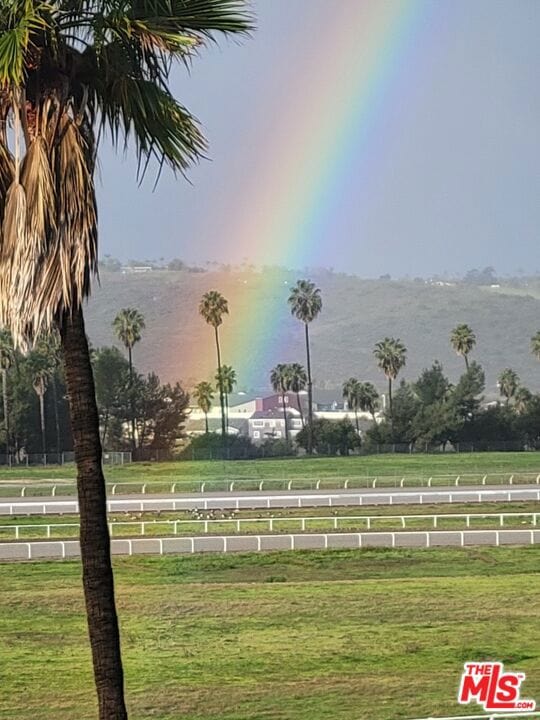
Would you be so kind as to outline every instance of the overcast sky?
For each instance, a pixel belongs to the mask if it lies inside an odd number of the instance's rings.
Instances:
[[[151,174],[140,188],[135,180],[135,164],[104,147],[101,154],[100,215],[101,251],[123,259],[181,258],[189,262],[269,262],[298,267],[324,265],[370,277],[388,272],[396,276],[462,272],[470,268],[492,265],[501,273],[540,272],[540,0],[411,0],[409,4],[419,6],[419,20],[383,94],[372,137],[373,149],[367,166],[365,149],[351,141],[346,164],[331,182],[335,193],[313,231],[313,239],[295,251],[260,248],[253,237],[253,250],[238,246],[233,219],[252,211],[259,175],[275,140],[271,135],[282,109],[290,103],[291,79],[298,85],[298,67],[304,68],[306,92],[315,80],[303,56],[325,64],[325,53],[339,53],[339,39],[325,34],[341,6],[364,4],[375,15],[381,5],[399,0],[259,0],[254,3],[258,27],[253,36],[237,44],[226,39],[194,61],[190,76],[178,69],[172,84],[176,95],[199,119],[210,143],[209,159],[189,173],[191,185],[164,172],[155,192]],[[289,121],[300,126],[307,121],[301,110]]]

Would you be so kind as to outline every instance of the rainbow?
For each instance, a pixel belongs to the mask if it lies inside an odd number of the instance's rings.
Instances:
[[[279,68],[286,67],[278,106],[269,111],[267,97],[258,117],[272,112],[267,144],[260,151],[252,176],[246,179],[245,192],[233,202],[227,197],[228,214],[220,231],[220,240],[235,259],[247,257],[260,264],[299,267],[316,265],[316,248],[331,239],[333,215],[339,212],[342,190],[350,179],[352,157],[355,168],[364,167],[358,193],[368,192],[368,182],[383,152],[384,126],[389,117],[397,113],[401,98],[411,80],[407,69],[412,62],[415,44],[421,42],[436,2],[432,0],[339,0],[322,5],[315,20],[310,18],[297,47],[277,49],[286,56],[279,59]],[[237,368],[241,385],[249,386],[267,384],[268,372],[274,361],[303,360],[287,356],[287,349],[282,345],[283,354],[276,360],[275,353],[267,351],[276,343],[276,327],[284,322],[288,314],[286,287],[269,289],[273,279],[263,277],[262,283],[268,283],[267,300],[263,307],[253,307],[241,289],[230,298],[231,316],[225,323],[240,326],[240,343],[236,331],[234,345],[226,342],[225,354],[228,362]]]

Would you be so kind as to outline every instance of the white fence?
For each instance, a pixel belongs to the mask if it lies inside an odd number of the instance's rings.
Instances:
[[[494,489],[474,490],[469,489],[453,490],[425,490],[416,492],[350,493],[332,493],[324,494],[304,493],[285,495],[274,494],[230,495],[196,497],[146,498],[109,498],[107,505],[108,512],[132,512],[193,510],[244,509],[299,507],[320,507],[413,504],[532,501],[540,501],[540,489],[514,487],[498,490]],[[51,499],[16,501],[10,500],[0,501],[0,515],[20,515],[75,514],[79,512],[77,500]]]
[[[287,479],[272,478],[268,479],[244,478],[221,480],[179,480],[175,481],[157,480],[150,482],[139,482],[131,481],[106,483],[109,495],[135,494],[172,494],[184,492],[198,492],[203,493],[219,491],[231,492],[252,490],[261,492],[265,490],[285,490],[364,489],[435,487],[468,487],[498,485],[540,485],[540,473],[516,472],[510,473],[473,474],[420,476],[363,476],[342,478],[329,476],[314,480],[302,477]],[[0,482],[0,491],[5,497],[7,493],[22,497],[38,496],[53,497],[76,494],[76,486],[74,482],[52,482],[46,481],[33,483],[7,482]],[[130,453],[108,453],[103,457],[109,459],[109,464],[123,464],[131,461]],[[114,456],[129,456],[129,459],[114,459]]]
[[[258,518],[248,517],[239,518],[171,519],[137,520],[109,522],[109,530],[112,538],[115,533],[122,534],[134,530],[140,536],[145,536],[149,532],[157,529],[167,530],[175,536],[186,527],[199,526],[205,534],[212,533],[217,526],[230,525],[238,534],[249,525],[264,525],[269,532],[284,533],[290,532],[291,525],[298,525],[300,532],[309,531],[308,523],[327,524],[335,531],[346,532],[352,528],[343,528],[343,525],[362,525],[370,532],[376,523],[394,521],[400,524],[402,529],[407,529],[407,523],[424,521],[431,524],[435,530],[445,521],[463,521],[467,529],[471,527],[471,520],[492,520],[500,527],[505,527],[505,520],[512,524],[512,520],[523,518],[526,523],[536,527],[540,513],[528,512],[507,512],[505,513],[455,513],[395,515],[321,516],[308,516],[304,517],[292,516]],[[46,523],[32,524],[22,524],[0,525],[0,536],[6,532],[13,532],[14,540],[22,539],[33,530],[42,530],[48,539],[72,529],[74,536],[79,529],[79,523]],[[287,530],[282,529],[284,525],[289,526]],[[416,527],[416,532],[423,532]]]
[[[540,530],[482,530],[448,531],[417,532],[330,533],[304,534],[195,536],[191,537],[119,539],[111,540],[111,551],[113,555],[128,555],[143,554],[156,555],[212,552],[216,553],[288,550],[319,550],[353,548],[412,548],[523,545],[540,544]],[[23,560],[62,559],[79,557],[79,541],[67,541],[46,541],[7,543],[0,543],[0,560],[18,561]]]

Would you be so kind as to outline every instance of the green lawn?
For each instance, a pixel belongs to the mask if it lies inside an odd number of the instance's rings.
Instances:
[[[466,660],[497,659],[529,674],[524,690],[527,697],[540,697],[540,547],[451,550],[380,550],[121,559],[115,561],[130,720],[383,720],[459,714],[476,710],[460,708],[455,701],[461,666]],[[0,600],[1,674],[0,717],[4,720],[95,720],[95,710],[78,566],[75,562],[0,565]]]
[[[540,517],[535,518],[532,513],[540,515],[540,502],[492,503],[437,505],[383,505],[370,508],[354,506],[331,508],[326,507],[249,510],[203,513],[210,520],[207,530],[208,534],[261,533],[276,532],[295,533],[303,531],[300,518],[308,518],[305,522],[305,532],[363,531],[399,531],[404,529],[399,516],[421,516],[406,520],[406,530],[445,530],[466,529],[466,518],[446,517],[457,514],[494,514],[509,513],[504,520],[504,528],[530,529],[540,526]],[[191,512],[173,512],[117,513],[109,515],[114,538],[141,536],[141,522],[145,522],[144,531],[145,536],[198,535],[205,533],[204,519],[197,521]],[[62,539],[78,537],[78,515],[67,515],[59,516],[20,515],[0,517],[0,542],[16,540],[14,526],[19,526],[19,540],[46,539]],[[500,529],[500,517],[471,517],[470,529]],[[437,515],[437,529],[432,518],[424,519],[424,515]],[[516,513],[527,513],[530,515],[511,517]],[[236,520],[242,520],[239,531]],[[340,517],[335,527],[335,517]],[[174,527],[175,519],[180,522]]]
[[[112,483],[132,482],[137,483],[151,483],[155,489],[164,490],[169,489],[172,482],[180,483],[183,489],[198,489],[201,482],[208,482],[207,490],[225,487],[228,482],[235,480],[246,482],[251,481],[251,487],[256,488],[260,480],[275,481],[277,487],[285,487],[288,480],[293,480],[295,488],[313,486],[320,478],[322,487],[335,487],[349,477],[352,484],[362,485],[361,479],[367,476],[393,478],[387,484],[394,485],[394,478],[398,483],[403,475],[412,480],[427,480],[430,476],[457,475],[474,475],[473,481],[481,480],[484,474],[503,473],[507,474],[516,473],[516,483],[519,479],[519,473],[540,474],[540,454],[532,452],[524,453],[498,453],[494,452],[435,455],[412,455],[392,454],[355,457],[311,458],[307,457],[275,460],[229,461],[186,461],[155,463],[135,463],[128,465],[105,468],[107,480]],[[0,470],[0,490],[4,496],[10,491],[6,485],[13,482],[38,483],[42,480],[64,482],[73,481],[75,476],[74,465],[60,467],[53,466],[28,468],[24,467]]]

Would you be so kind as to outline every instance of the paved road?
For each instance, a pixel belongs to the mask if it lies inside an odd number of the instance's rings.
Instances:
[[[466,530],[462,531],[432,531],[426,532],[414,531],[355,533],[244,535],[119,539],[112,540],[111,549],[113,555],[143,555],[186,554],[208,552],[243,552],[289,550],[315,550],[345,548],[396,547],[407,548],[521,545],[540,544],[540,530]],[[51,560],[75,558],[79,557],[79,541],[39,541],[35,542],[0,543],[0,561]]]
[[[540,500],[540,487],[510,485],[505,486],[485,486],[475,489],[454,487],[431,489],[422,488],[394,489],[381,489],[322,491],[294,491],[213,493],[170,494],[146,496],[136,495],[108,498],[108,512],[172,511],[196,509],[247,509],[301,507],[365,506],[372,505],[426,504]],[[15,498],[0,500],[0,515],[24,515],[73,514],[78,512],[78,503],[74,498]]]

